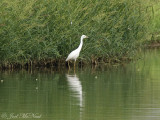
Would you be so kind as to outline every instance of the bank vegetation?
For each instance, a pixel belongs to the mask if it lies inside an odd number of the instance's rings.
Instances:
[[[84,34],[90,37],[86,41],[85,39],[83,48],[80,55],[79,62],[82,63],[91,63],[95,64],[99,62],[103,62],[108,63],[113,62],[117,62],[131,59],[135,55],[137,50],[146,39],[148,35],[148,25],[153,16],[149,13],[153,13],[152,6],[148,6],[142,2],[138,0],[95,0],[44,0],[1,0],[0,5],[0,64],[1,68],[7,68],[35,66],[53,66],[61,64],[65,64],[65,60],[68,54],[79,45],[80,40],[80,36]]]

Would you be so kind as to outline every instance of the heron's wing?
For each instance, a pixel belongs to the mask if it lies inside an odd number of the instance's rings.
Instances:
[[[67,61],[72,59],[76,59],[76,56],[80,54],[78,52],[77,54],[77,49],[73,51],[72,51],[68,56],[66,60]]]

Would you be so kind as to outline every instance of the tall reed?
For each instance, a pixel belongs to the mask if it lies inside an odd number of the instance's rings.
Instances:
[[[144,11],[143,6],[138,0],[94,0],[79,0],[81,1],[73,0],[42,0],[44,1],[36,0],[11,0],[1,0],[0,5],[0,59],[1,65],[15,64],[19,64],[34,63],[42,61],[53,60],[59,61],[60,60],[64,60],[70,52],[78,46],[80,41],[80,35],[85,34],[90,38],[84,41],[84,45],[80,57],[81,59],[89,61],[94,60],[98,60],[119,59],[125,56],[133,56],[136,47],[145,36],[146,24],[146,16]]]

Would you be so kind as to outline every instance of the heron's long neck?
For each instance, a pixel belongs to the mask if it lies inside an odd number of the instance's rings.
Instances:
[[[78,48],[78,49],[80,52],[83,44],[83,38],[81,38],[80,44]]]

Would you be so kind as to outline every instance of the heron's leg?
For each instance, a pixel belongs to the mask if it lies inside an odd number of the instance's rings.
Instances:
[[[75,68],[76,60],[75,58],[74,65],[74,75],[75,73]]]
[[[75,68],[76,60],[75,58],[74,64],[74,68]]]
[[[74,69],[75,67],[75,60],[74,62]]]
[[[69,70],[70,70],[69,60],[68,62],[68,66]]]

